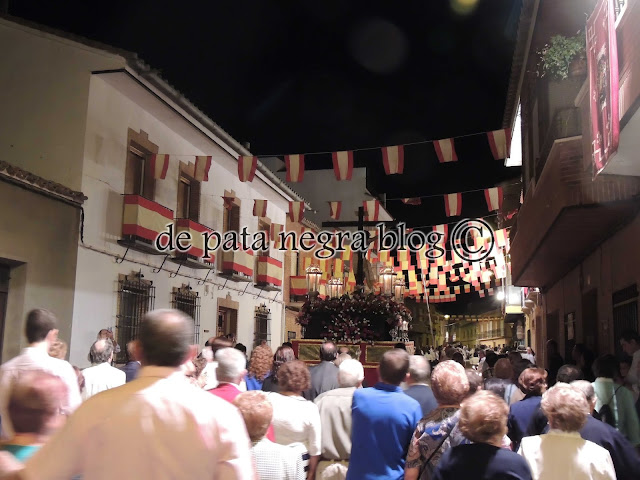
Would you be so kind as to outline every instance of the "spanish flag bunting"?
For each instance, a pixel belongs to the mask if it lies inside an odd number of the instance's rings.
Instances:
[[[445,210],[446,216],[457,216],[461,215],[462,199],[461,193],[455,193],[451,194],[444,194]]]
[[[301,222],[304,216],[304,211],[305,207],[304,202],[300,201],[289,201],[289,217],[292,222]]]
[[[490,211],[500,210],[502,206],[503,200],[503,191],[502,187],[495,187],[493,188],[485,189],[484,192],[489,212]]]
[[[507,246],[508,242],[508,233],[506,229],[495,230],[494,234],[496,245],[500,248],[504,248]]]
[[[421,205],[421,198],[419,197],[412,197],[408,198],[404,198],[401,200],[404,204],[409,205]]]
[[[433,142],[434,148],[436,152],[438,159],[440,163],[456,162],[458,160],[454,144],[454,138],[449,138],[447,139],[437,140]]]
[[[153,178],[158,179],[165,179],[168,170],[170,155],[166,154],[153,154],[150,159],[151,171],[153,174]]]
[[[268,201],[266,200],[261,200],[255,199],[254,202],[253,212],[253,216],[262,217],[266,217],[267,215],[267,205]]]
[[[511,138],[511,128],[492,131],[487,133],[488,140],[491,151],[495,160],[501,160],[509,157]]]
[[[222,196],[223,200],[223,205],[225,209],[230,210],[233,208],[235,200],[236,197],[232,196]]]
[[[336,179],[340,181],[345,180],[351,180],[353,171],[353,151],[340,151],[338,152],[333,152],[332,154],[333,166]]]
[[[195,158],[194,179],[201,182],[208,181],[208,176],[212,161],[212,156],[196,156]]]
[[[257,165],[257,156],[238,156],[238,177],[241,182],[252,182],[255,176]]]
[[[298,154],[293,155],[285,155],[286,173],[286,182],[302,182],[304,175],[304,155]]]
[[[330,218],[331,218],[335,220],[339,220],[341,212],[341,201],[330,201],[329,203],[328,201],[330,208]]]
[[[378,221],[379,217],[380,209],[380,202],[376,199],[368,201],[363,201],[363,205],[365,214],[365,220],[370,221]]]
[[[404,149],[402,145],[397,146],[382,147],[383,163],[386,175],[399,174],[403,174],[404,162]]]
[[[442,224],[440,225],[436,225],[433,227],[433,231],[441,234],[441,239],[436,243],[439,245],[445,245],[448,237],[448,225],[446,224]]]

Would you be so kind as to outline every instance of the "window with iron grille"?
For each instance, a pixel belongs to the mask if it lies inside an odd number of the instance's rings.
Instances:
[[[265,304],[263,304],[255,308],[255,317],[254,340],[254,347],[260,345],[263,340],[266,340],[268,344],[270,341],[270,309],[267,308]]]
[[[183,312],[191,317],[194,322],[194,343],[199,345],[200,319],[200,298],[197,292],[193,292],[190,286],[184,284],[181,288],[174,288],[172,295],[172,307]]]
[[[139,327],[142,317],[146,313],[154,308],[155,292],[152,282],[143,280],[141,273],[134,273],[130,275],[121,275],[118,282],[118,312],[116,318],[116,341],[121,347],[121,351],[116,355],[116,363],[124,363],[126,360],[126,346],[128,342],[138,337]]]

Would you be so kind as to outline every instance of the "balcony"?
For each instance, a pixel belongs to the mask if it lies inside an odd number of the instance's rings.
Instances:
[[[499,328],[497,329],[493,329],[481,332],[478,332],[477,337],[478,340],[485,340],[498,338],[502,338],[505,336],[504,332],[504,328]]]
[[[180,252],[176,250],[174,255],[171,260],[182,265],[192,268],[199,269],[214,269],[215,254],[212,252],[209,253],[209,258],[203,260],[204,250],[204,240],[203,233],[210,233],[214,232],[210,228],[189,219],[175,219],[176,238],[182,232],[188,232],[191,239],[191,247],[185,252]]]
[[[127,194],[124,198],[122,233],[122,238],[117,242],[121,245],[131,249],[154,255],[164,255],[166,252],[159,252],[155,247],[154,243],[159,233],[165,231],[168,225],[173,223],[173,211],[159,204],[145,198],[139,195]]]
[[[266,291],[281,291],[282,287],[282,279],[283,275],[282,262],[267,255],[261,255],[257,257],[257,269],[255,286]]]
[[[238,250],[236,251],[232,251],[222,252],[221,257],[222,259],[220,276],[224,277],[230,280],[240,282],[248,282],[252,281],[254,266],[254,259],[253,252],[249,251]]]

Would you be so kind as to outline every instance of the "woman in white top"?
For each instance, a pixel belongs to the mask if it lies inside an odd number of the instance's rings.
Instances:
[[[559,383],[544,393],[541,403],[542,410],[548,419],[550,430],[547,434],[522,438],[519,454],[527,460],[534,480],[560,479],[583,480],[615,480],[616,476],[610,453],[604,448],[592,442],[582,439],[579,432],[586,422],[589,411],[589,405],[583,392],[565,383]]]
[[[298,442],[304,444],[310,456],[307,480],[313,480],[320,457],[321,451],[321,426],[318,408],[313,402],[308,401],[302,397],[302,392],[310,388],[310,373],[303,361],[295,360],[283,364],[278,371],[278,381],[280,388],[280,393],[271,392],[267,395],[273,407],[273,424],[276,443],[287,445]]]

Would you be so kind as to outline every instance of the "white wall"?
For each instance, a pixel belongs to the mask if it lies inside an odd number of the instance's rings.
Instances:
[[[237,161],[210,140],[206,142],[206,148],[197,147],[160,121],[141,105],[148,107],[151,95],[127,88],[126,95],[97,75],[91,78],[86,128],[82,190],[90,198],[85,202],[84,245],[119,255],[124,254],[124,248],[116,243],[121,233],[122,211],[128,128],[147,131],[150,141],[158,145],[160,153],[173,154],[166,180],[156,180],[155,202],[176,210],[179,161],[194,161],[193,155],[213,155],[213,163],[209,175],[210,181],[202,183],[200,223],[222,232],[224,190],[233,189],[241,202],[241,226],[247,226],[251,232],[257,230],[258,219],[252,215],[253,198],[269,200],[267,213],[272,222],[284,224],[289,202],[256,177],[253,183],[240,183],[237,177]],[[81,247],[78,254],[78,266],[70,359],[73,364],[85,365],[88,350],[99,329],[115,325],[117,302],[117,274],[127,274],[141,269],[147,280],[152,280],[155,287],[155,308],[170,307],[172,287],[188,283],[202,296],[200,345],[216,332],[217,299],[231,293],[232,300],[240,302],[238,317],[238,341],[250,347],[253,343],[254,307],[263,302],[263,298],[252,298],[260,292],[251,284],[243,297],[236,289],[244,290],[246,284],[230,282],[223,291],[211,284],[199,286],[197,280],[180,276],[171,279],[168,272],[152,273],[151,268],[128,262],[116,265],[115,258]],[[283,313],[280,294],[277,302],[267,303],[272,312],[271,331],[272,345],[279,345],[282,337],[281,327]],[[159,267],[163,257],[129,251],[126,258]],[[180,274],[203,278],[207,271],[181,267]],[[215,275],[209,276],[221,286],[225,280]],[[164,267],[176,271],[177,265],[167,261]],[[282,252],[274,252],[273,257],[284,260]],[[268,298],[273,298],[276,292],[270,292]],[[144,98],[135,95],[149,95]],[[190,154],[181,157],[176,154]]]
[[[92,71],[124,67],[124,60],[120,57],[26,27],[0,18],[0,122],[0,159],[76,190],[80,190],[85,123],[90,76]]]

